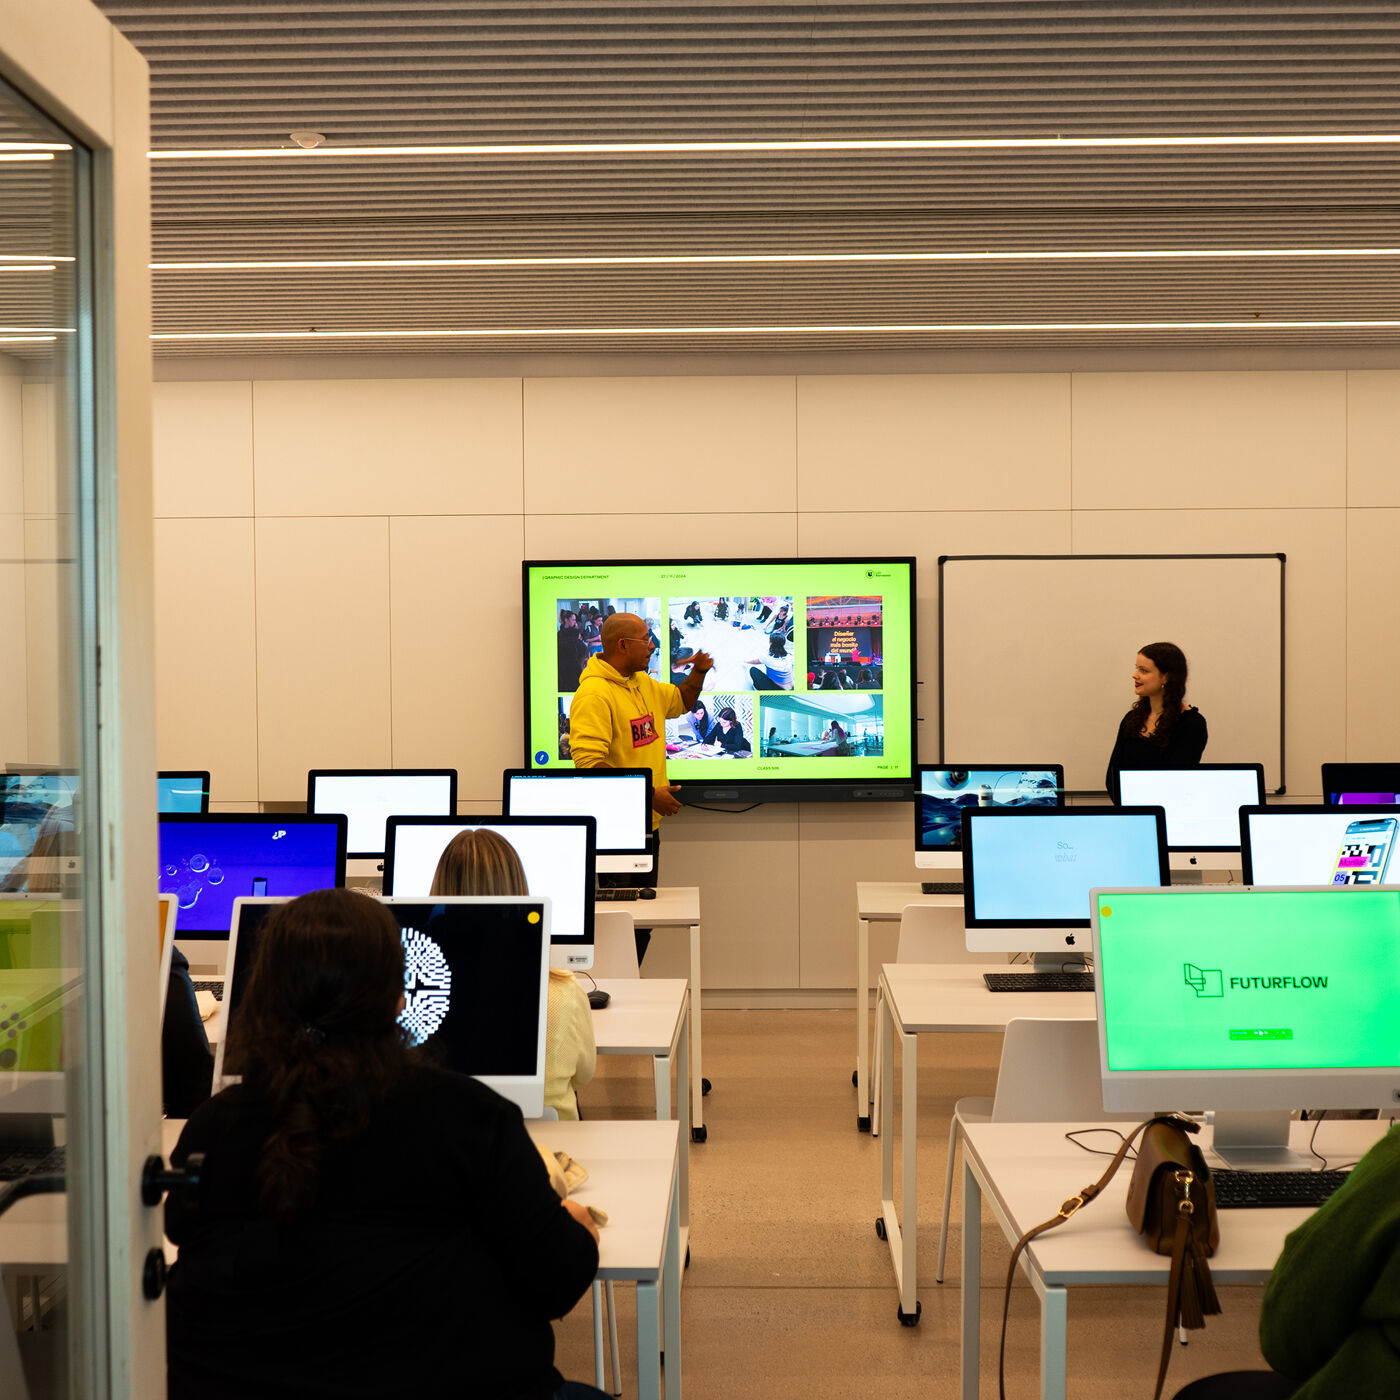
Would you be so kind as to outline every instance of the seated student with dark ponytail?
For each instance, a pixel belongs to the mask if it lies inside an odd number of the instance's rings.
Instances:
[[[558,1199],[516,1107],[473,1079],[427,1066],[410,1053],[397,1020],[403,1004],[404,956],[398,925],[381,903],[354,892],[328,889],[290,901],[270,914],[226,1056],[243,1081],[206,1102],[188,1121],[171,1159],[182,1166],[192,1152],[206,1154],[199,1201],[172,1194],[166,1206],[166,1233],[181,1250],[166,1292],[170,1400],[310,1400],[314,1397],[529,1400],[600,1395],[590,1387],[563,1382],[553,1363],[552,1319],[566,1314],[587,1290],[598,1268],[597,1232],[583,1206]]]

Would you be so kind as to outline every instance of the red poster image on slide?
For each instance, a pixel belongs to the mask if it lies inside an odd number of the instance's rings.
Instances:
[[[653,716],[649,713],[639,717],[634,717],[630,720],[633,748],[643,747],[655,741],[656,737],[656,730]]]

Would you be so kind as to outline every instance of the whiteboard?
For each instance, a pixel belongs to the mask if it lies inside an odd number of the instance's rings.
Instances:
[[[1202,711],[1210,731],[1204,762],[1261,762],[1269,790],[1283,789],[1283,585],[1285,558],[1281,555],[1047,556],[945,556],[940,559],[940,762],[1062,762],[1068,789],[1101,791],[1118,724],[1134,701],[1130,678],[1139,646],[1171,640],[1183,649],[1190,666],[1187,699]]]

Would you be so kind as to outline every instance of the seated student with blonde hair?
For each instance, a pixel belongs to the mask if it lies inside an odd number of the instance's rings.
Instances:
[[[549,970],[545,1077],[545,1105],[556,1110],[561,1121],[579,1119],[576,1091],[592,1079],[596,1061],[596,1047],[588,998],[571,973],[553,968]],[[472,829],[459,832],[446,847],[436,867],[431,888],[431,896],[475,895],[522,896],[530,894],[518,852],[501,836],[492,830]]]

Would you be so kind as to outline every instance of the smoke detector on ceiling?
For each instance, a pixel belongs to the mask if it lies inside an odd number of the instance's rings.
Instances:
[[[305,130],[297,130],[289,133],[290,139],[298,146],[304,149],[314,149],[323,144],[326,138],[322,133]]]

